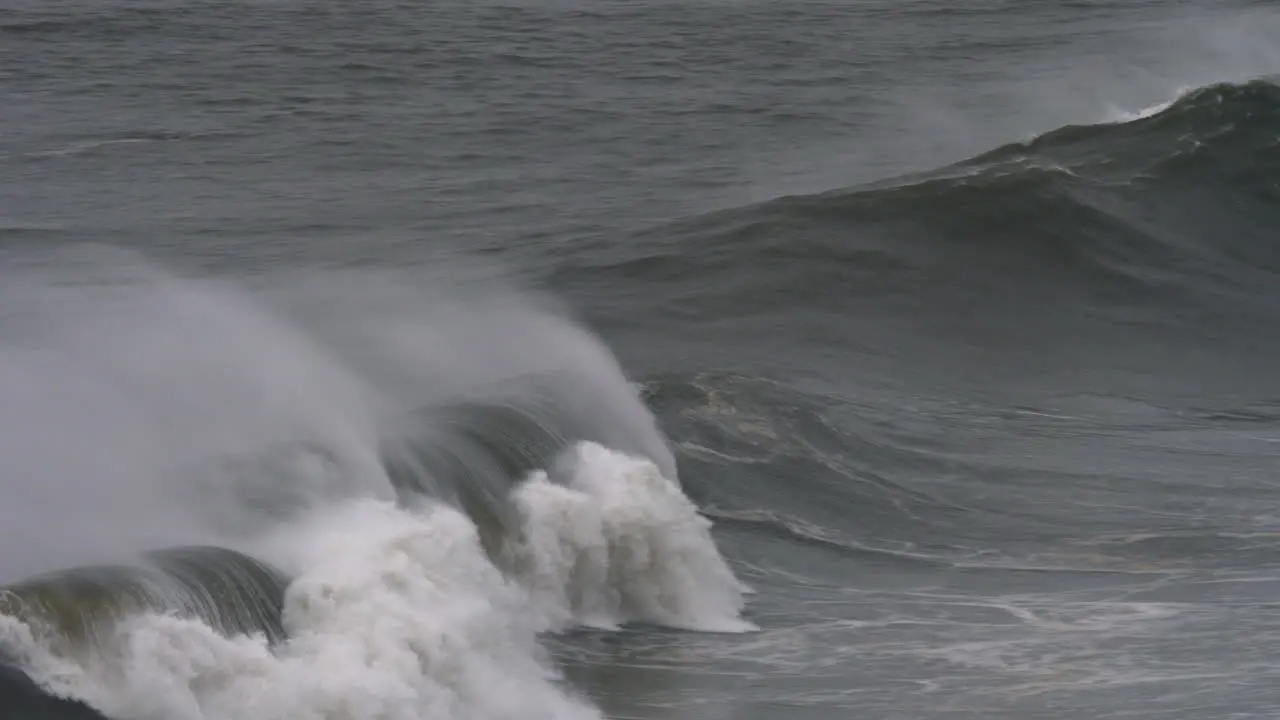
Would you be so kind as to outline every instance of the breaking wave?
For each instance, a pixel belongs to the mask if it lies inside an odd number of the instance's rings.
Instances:
[[[8,547],[23,547],[0,570],[8,584],[0,595],[0,646],[10,662],[52,695],[73,698],[112,718],[598,718],[598,711],[564,684],[540,648],[537,634],[583,625],[610,628],[638,621],[694,630],[740,632],[753,627],[740,617],[746,591],[714,546],[707,521],[681,491],[666,441],[607,349],[579,325],[536,298],[488,283],[481,289],[441,280],[380,276],[278,277],[254,289],[207,279],[183,278],[144,262],[91,252],[53,259],[41,270],[3,284],[10,310],[0,321],[0,380],[6,489],[3,530]],[[25,691],[6,679],[3,694]]]

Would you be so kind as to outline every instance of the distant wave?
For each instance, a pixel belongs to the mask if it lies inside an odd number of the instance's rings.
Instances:
[[[682,301],[681,312],[695,313],[718,298],[733,297],[735,313],[766,312],[780,302],[837,304],[863,297],[910,298],[928,304],[930,297],[979,283],[998,295],[1028,286],[1091,294],[1103,305],[1166,302],[1170,299],[1247,294],[1254,302],[1280,269],[1280,247],[1270,240],[1271,230],[1280,220],[1280,146],[1274,136],[1280,121],[1280,86],[1261,78],[1241,84],[1219,84],[1190,91],[1165,107],[1127,121],[1065,127],[932,172],[817,195],[788,197],[657,227],[640,235],[627,251],[593,257],[562,270],[556,280],[572,284],[580,273],[612,273],[646,281],[658,296],[694,285],[706,291]]]
[[[46,35],[64,37],[95,37],[137,33],[152,28],[167,16],[181,15],[183,11],[154,7],[125,7],[121,8],[96,8],[91,11],[69,18],[65,13],[23,9],[14,10],[0,22],[0,34]]]
[[[1044,134],[1027,143],[1009,145],[962,164],[968,166],[1014,161],[1034,156],[1057,159],[1073,170],[1089,171],[1100,179],[1148,181],[1188,179],[1193,172],[1214,170],[1227,176],[1252,167],[1255,161],[1275,158],[1253,158],[1247,153],[1275,148],[1273,125],[1280,112],[1280,86],[1265,78],[1238,84],[1224,83],[1186,91],[1172,102],[1150,108],[1118,122],[1066,127]],[[1184,163],[1173,162],[1181,157]]]

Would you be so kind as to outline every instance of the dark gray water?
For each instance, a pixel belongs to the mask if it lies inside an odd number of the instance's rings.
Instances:
[[[301,578],[263,628],[293,635],[282,649],[216,633],[223,596],[183,596],[209,626],[156,617],[113,635],[102,658],[65,657],[18,624],[0,624],[0,641],[32,677],[115,718],[494,718],[519,717],[699,718],[1273,718],[1280,710],[1273,648],[1280,638],[1280,343],[1280,249],[1280,10],[1245,2],[718,0],[423,2],[8,0],[0,5],[0,581],[31,594],[29,577],[158,548],[210,543],[270,557]],[[741,614],[758,632],[718,634],[739,612],[681,509],[658,496],[608,494],[598,480],[563,481],[602,502],[601,517],[640,534],[610,544],[609,592],[634,604],[621,631],[560,626],[540,636],[550,662],[490,627],[502,602],[445,525],[423,525],[367,508],[299,550],[294,511],[420,491],[461,504],[488,544],[514,517],[498,495],[576,439],[651,459],[714,523],[714,543],[750,593]],[[491,403],[524,408],[537,433],[497,416],[442,411]],[[406,480],[386,448],[408,435],[424,458]],[[623,547],[642,535],[650,561],[618,570]],[[538,677],[539,667],[557,667],[578,707]],[[581,465],[613,478],[621,460],[595,457]]]

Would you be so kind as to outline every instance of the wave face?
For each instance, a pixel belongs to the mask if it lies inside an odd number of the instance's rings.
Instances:
[[[742,632],[743,587],[715,548],[706,521],[681,491],[665,439],[606,349],[586,331],[535,299],[490,283],[464,290],[377,274],[276,278],[256,289],[174,275],[135,258],[95,253],[77,254],[5,283],[9,343],[0,350],[5,466],[4,545],[31,549],[6,555],[0,607],[0,644],[10,662],[55,696],[79,700],[112,718],[419,718],[600,717],[597,710],[561,685],[537,640],[537,634],[585,625],[611,628],[634,620],[697,630]],[[73,457],[59,445],[80,438]]]

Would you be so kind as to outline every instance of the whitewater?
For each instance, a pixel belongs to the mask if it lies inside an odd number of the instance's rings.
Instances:
[[[0,647],[38,683],[56,695],[82,700],[107,716],[147,719],[390,718],[594,718],[601,713],[563,684],[538,635],[583,626],[611,630],[638,621],[695,631],[744,632],[754,627],[741,617],[747,592],[713,544],[708,522],[682,492],[664,439],[607,349],[583,327],[545,302],[491,280],[476,284],[353,273],[273,279],[256,287],[182,276],[144,260],[85,252],[52,273],[28,273],[0,290],[22,311],[4,321],[28,333],[0,349],[5,475],[27,480],[4,504],[3,542],[31,550],[7,561],[2,580],[14,583],[31,573],[115,561],[156,548],[203,543],[236,550],[289,577],[279,612],[282,639],[268,632],[226,633],[217,596],[202,604],[190,602],[203,586],[151,573],[150,607],[97,622],[89,637],[68,643],[62,617],[18,598],[18,612],[0,616]],[[497,408],[550,439],[514,467],[501,454],[540,440],[492,423],[492,412],[459,432],[458,406]],[[389,473],[386,458],[407,447],[422,461]]]

